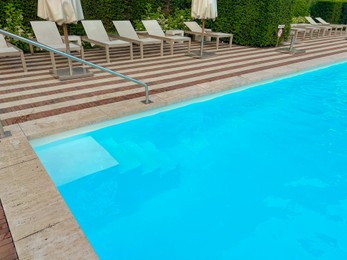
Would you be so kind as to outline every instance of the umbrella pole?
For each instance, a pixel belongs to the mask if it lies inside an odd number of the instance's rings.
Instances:
[[[70,54],[70,47],[68,37],[67,23],[66,25],[64,22],[63,27],[64,37],[64,41],[66,45],[66,53],[69,54]],[[72,62],[69,58],[68,61],[68,62],[70,74],[71,76],[73,73],[72,66]]]
[[[205,26],[205,19],[202,19],[202,28],[201,43],[200,55],[202,58],[203,54],[203,48],[204,42]]]

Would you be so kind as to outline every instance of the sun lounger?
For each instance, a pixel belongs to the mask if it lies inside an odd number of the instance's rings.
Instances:
[[[105,29],[101,20],[84,20],[83,19],[82,24],[87,35],[87,37],[82,37],[82,40],[98,46],[104,47],[106,51],[106,57],[107,63],[110,63],[110,56],[109,49],[112,48],[126,47],[130,47],[130,58],[132,61],[133,57],[133,51],[132,44],[128,42],[122,40],[116,39],[110,39]]]
[[[16,56],[20,56],[21,58],[23,68],[24,72],[27,72],[27,69],[24,54],[22,50],[14,46],[5,40],[4,36],[1,33],[0,36],[0,57]]]
[[[305,19],[309,22],[311,26],[314,26],[320,28],[322,32],[322,36],[325,36],[326,33],[330,36],[332,32],[333,28],[334,27],[328,26],[324,26],[319,24],[314,21],[314,19],[308,16],[305,16]]]
[[[169,43],[170,45],[170,52],[172,56],[173,54],[173,47],[175,42],[187,42],[188,44],[188,53],[190,53],[191,40],[190,37],[178,36],[177,35],[173,36],[166,36],[159,24],[156,20],[141,20],[144,25],[150,37],[165,41]]]
[[[347,34],[347,25],[343,24],[332,24],[328,23],[323,19],[319,17],[316,18],[316,19],[320,24],[330,26],[334,28],[335,28],[335,32],[338,32],[336,31],[340,30],[340,34],[342,34],[342,31],[345,30]]]
[[[310,24],[291,24],[291,28],[302,28],[306,30],[306,35],[310,35],[309,36],[311,40],[316,32],[317,38],[318,38],[320,34],[321,30],[321,28],[309,25]]]
[[[216,38],[216,48],[218,51],[219,47],[219,39],[222,38],[229,38],[229,48],[233,47],[232,46],[232,44],[233,34],[223,33],[219,32],[215,32],[207,31],[205,29],[204,36],[214,38]],[[194,22],[184,22],[184,24],[188,27],[190,31],[185,31],[185,33],[190,34],[197,36],[201,36],[202,34],[202,29],[198,23],[193,21]]]
[[[31,25],[37,41],[52,48],[62,51],[66,51],[66,45],[63,41],[57,27],[55,23],[50,21],[30,21]],[[70,52],[71,51],[77,51],[81,53],[81,56],[83,60],[84,58],[84,52],[83,47],[72,43],[69,43]],[[56,65],[55,61],[54,54],[53,52],[50,52],[51,62],[52,62],[53,70],[56,70]]]
[[[294,34],[294,41],[296,41],[298,39],[299,35],[300,33],[301,35],[301,40],[304,40],[305,39],[307,30],[304,28],[299,28],[291,27],[291,32],[295,33]]]
[[[137,34],[130,21],[126,20],[122,21],[113,21],[113,23],[119,35],[119,39],[130,42],[131,43],[136,44],[140,46],[140,56],[142,60],[143,58],[143,51],[144,45],[159,45],[160,43],[160,55],[163,56],[163,40],[148,37],[144,38],[139,38]]]

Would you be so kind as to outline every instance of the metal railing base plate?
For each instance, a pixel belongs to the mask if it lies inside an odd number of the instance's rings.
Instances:
[[[62,81],[66,80],[70,80],[80,78],[90,77],[94,75],[93,73],[86,68],[80,67],[74,67],[76,68],[72,68],[72,73],[70,73],[70,69],[68,68],[52,70],[50,70],[50,72],[53,76],[54,77]]]
[[[144,100],[140,102],[143,102],[141,103],[148,104],[153,103],[153,101],[149,100],[148,101]]]
[[[195,58],[200,59],[204,59],[213,57],[217,55],[215,52],[203,52],[201,56],[201,51],[199,50],[197,51],[192,51],[188,54],[187,55],[192,57]]]
[[[307,51],[304,50],[301,50],[293,48],[289,48],[289,47],[287,48],[281,48],[277,49],[278,52],[290,54],[303,54]]]
[[[0,134],[0,139],[12,136],[11,132],[9,131],[4,131],[3,134]]]

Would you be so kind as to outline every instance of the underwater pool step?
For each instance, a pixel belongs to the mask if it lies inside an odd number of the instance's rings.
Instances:
[[[36,151],[52,179],[57,186],[63,185],[76,180],[87,176],[110,168],[118,165],[118,162],[108,152],[105,148],[96,141],[93,137],[87,136],[88,137],[83,137],[67,142],[62,142],[53,146],[47,146],[44,150],[38,149]]]
[[[147,142],[137,143],[129,141],[118,142],[117,140],[111,138],[106,140],[100,141],[100,143],[110,154],[119,164],[117,167],[120,173],[124,173],[132,170],[136,168],[141,168],[142,174],[147,174],[157,170],[170,160],[164,156],[160,150],[151,142]]]

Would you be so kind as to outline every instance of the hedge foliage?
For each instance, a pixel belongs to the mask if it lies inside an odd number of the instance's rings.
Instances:
[[[218,8],[219,16],[214,23],[211,24],[213,29],[219,31],[232,32],[234,35],[235,42],[242,45],[254,46],[258,46],[262,47],[275,45],[277,40],[277,28],[279,24],[286,24],[284,35],[285,37],[288,35],[292,13],[293,0],[223,0],[218,0]]]
[[[213,22],[208,20],[207,25],[216,31],[231,32],[234,34],[234,42],[239,44],[251,46],[275,46],[277,39],[277,26],[280,24],[286,24],[286,29],[283,36],[288,35],[290,22],[292,17],[292,11],[294,0],[218,0],[218,18]],[[81,0],[85,16],[85,19],[101,19],[108,31],[114,32],[115,30],[112,24],[112,20],[126,19],[135,22],[141,20],[146,13],[149,3],[154,11],[159,7],[167,19],[174,25],[183,17],[174,13],[179,9],[182,14],[186,14],[191,4],[191,0],[101,0],[97,1],[93,0]],[[12,2],[20,9],[25,10],[23,23],[28,25],[30,20],[38,20],[36,14],[37,4],[37,0],[0,0],[0,23],[4,28],[7,24],[3,15],[3,8],[7,3]],[[83,34],[83,29],[80,24],[76,26],[69,26],[69,32],[76,34]]]
[[[293,7],[292,11],[293,17],[301,17],[310,15],[310,10],[311,2],[313,1],[309,0],[294,0]]]
[[[347,1],[345,0],[317,0],[312,4],[311,9],[311,16],[316,17],[320,17],[327,21],[327,22],[332,23],[338,24],[341,23],[346,24],[347,20]]]

